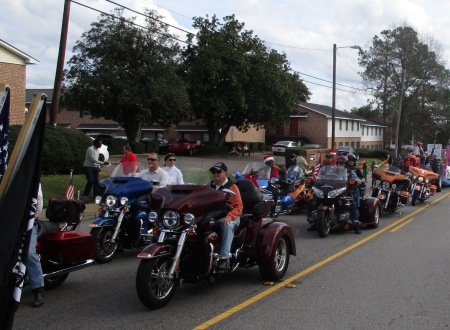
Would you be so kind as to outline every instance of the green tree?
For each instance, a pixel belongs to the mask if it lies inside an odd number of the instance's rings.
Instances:
[[[111,14],[101,14],[98,21],[92,23],[89,31],[82,34],[81,40],[77,41],[74,50],[75,55],[68,62],[69,68],[65,76],[64,103],[73,109],[87,111],[94,117],[103,117],[116,121],[123,127],[130,142],[136,142],[140,139],[142,125],[156,123],[165,127],[186,119],[189,113],[189,100],[184,82],[177,73],[179,53],[180,49],[173,36],[168,33],[167,26],[160,21],[161,17],[156,12],[146,10],[146,26],[142,27],[134,24],[135,18],[127,19],[123,17],[123,10],[117,9]]]
[[[252,125],[258,128],[266,126],[279,126],[288,120],[289,116],[298,112],[298,101],[306,101],[310,93],[297,74],[293,74],[285,54],[280,54],[273,50],[269,50],[260,39],[253,35],[252,31],[244,30],[244,24],[237,21],[233,15],[224,17],[222,24],[215,15],[210,18],[194,17],[193,27],[198,31],[196,35],[188,36],[188,45],[183,52],[184,65],[183,70],[188,86],[190,100],[195,118],[204,121],[208,128],[210,139],[215,143],[221,145],[232,125],[245,132]]]
[[[397,146],[398,152],[402,142],[408,142],[413,139],[431,139],[435,136],[438,125],[438,119],[443,109],[443,94],[448,84],[449,72],[445,69],[440,46],[431,38],[420,37],[414,29],[404,23],[399,27],[381,32],[381,36],[375,36],[369,49],[360,54],[360,65],[366,69],[362,75],[367,87],[373,90],[373,94],[381,105],[384,122],[387,126],[393,127],[399,142]]]

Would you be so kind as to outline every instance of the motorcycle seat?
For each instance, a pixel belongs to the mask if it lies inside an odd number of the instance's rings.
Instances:
[[[39,220],[35,220],[38,225],[38,231],[37,240],[38,242],[42,240],[47,234],[52,232],[56,232],[60,230],[60,224],[56,222],[45,221]]]
[[[251,181],[247,180],[240,180],[235,183],[240,191],[241,197],[243,204],[243,213],[252,213],[251,211],[256,204],[264,200],[264,196],[261,192],[256,189],[255,185]]]

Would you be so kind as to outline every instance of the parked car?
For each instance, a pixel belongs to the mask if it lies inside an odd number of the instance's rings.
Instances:
[[[198,151],[198,147],[201,143],[202,142],[191,139],[187,139],[183,138],[175,141],[176,142],[169,143],[169,152],[174,153],[186,153],[192,156],[193,155]]]
[[[86,134],[91,140],[100,139],[122,139],[126,140],[128,138],[125,136],[121,136],[104,133],[86,133]]]
[[[339,146],[337,152],[338,152],[338,156],[344,155],[345,156],[350,153],[354,154],[357,160],[358,158],[359,160],[359,154],[353,147],[349,146]]]
[[[298,143],[294,141],[279,141],[272,145],[272,154],[275,155],[282,155],[282,157],[285,153],[285,148],[290,147],[298,147]]]
[[[141,139],[141,142],[146,143],[152,142],[156,142],[159,146],[158,151],[160,153],[165,153],[169,152],[169,142],[167,139],[160,137],[148,137]]]
[[[324,147],[322,145],[318,144],[304,144],[303,147],[305,149],[323,149]]]

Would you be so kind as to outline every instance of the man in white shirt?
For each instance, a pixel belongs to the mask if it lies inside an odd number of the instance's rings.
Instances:
[[[160,159],[159,155],[155,153],[149,154],[147,159],[149,164],[149,169],[144,170],[138,173],[137,176],[147,181],[154,182],[156,186],[160,188],[170,184],[171,179],[167,172],[162,169],[159,164]]]

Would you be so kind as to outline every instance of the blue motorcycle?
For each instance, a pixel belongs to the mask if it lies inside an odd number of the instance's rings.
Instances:
[[[270,167],[261,162],[252,162],[247,164],[242,173],[235,171],[232,173],[237,180],[251,180],[259,190],[266,195],[271,196],[274,201],[274,208],[272,211],[271,216],[275,218],[283,214],[289,214],[291,213],[295,203],[295,199],[289,194],[293,189],[295,182],[302,176],[304,176],[303,171],[299,169],[299,167],[294,165],[290,167],[286,173],[282,172],[280,174],[280,178],[270,178]]]
[[[121,163],[114,170],[110,178],[102,180],[100,184],[104,191],[101,196],[96,196],[95,201],[102,209],[98,218],[89,225],[96,249],[96,261],[99,263],[105,263],[111,261],[120,249],[141,248],[151,243],[153,239],[153,228],[148,219],[148,215],[151,211],[150,202],[150,194],[153,189],[153,184],[140,178],[123,174],[123,168]]]

